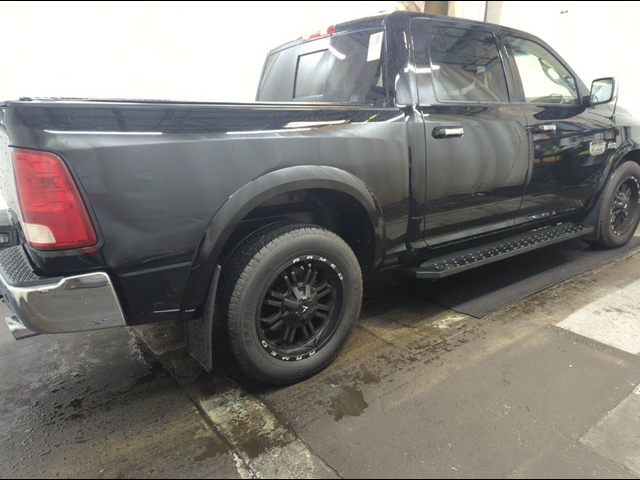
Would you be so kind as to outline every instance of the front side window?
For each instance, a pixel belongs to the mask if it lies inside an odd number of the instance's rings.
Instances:
[[[507,37],[508,44],[520,75],[527,103],[548,104],[560,104],[577,105],[579,97],[576,80],[562,63],[544,47],[532,41],[515,37]]]
[[[422,37],[418,34],[415,39],[415,58],[417,75],[427,74],[433,76],[433,84],[435,95],[439,102],[508,102],[509,98],[505,73],[495,37],[489,32],[473,29],[435,27],[430,30],[428,35]],[[418,84],[422,83],[418,78]]]

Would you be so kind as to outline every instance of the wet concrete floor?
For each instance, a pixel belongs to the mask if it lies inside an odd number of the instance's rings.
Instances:
[[[452,312],[425,299],[402,279],[391,274],[368,286],[363,311],[356,332],[340,358],[324,372],[310,380],[285,388],[267,388],[231,375],[219,365],[213,374],[204,374],[184,350],[179,330],[170,325],[139,329],[143,342],[129,329],[13,342],[4,324],[0,329],[0,478],[168,478],[342,478],[501,478],[639,478],[637,421],[640,416],[640,358],[630,344],[639,310],[632,308],[640,269],[640,255],[616,262],[508,307],[480,320]]]
[[[0,331],[0,478],[237,478],[238,474],[232,448],[206,421],[183,390],[157,360],[143,352],[139,341],[130,329],[117,329],[101,332],[63,336],[43,336],[19,342],[14,341],[4,324]]]

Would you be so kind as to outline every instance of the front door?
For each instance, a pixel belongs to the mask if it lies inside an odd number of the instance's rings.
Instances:
[[[424,121],[426,140],[426,166],[425,239],[429,245],[437,245],[514,226],[522,202],[528,171],[528,138],[524,115],[520,107],[510,103],[507,76],[497,40],[491,29],[479,26],[461,28],[444,21],[438,22],[428,19],[417,19],[412,22],[413,56],[419,99],[418,110]]]
[[[584,108],[581,96],[588,94],[580,91],[579,81],[551,50],[534,40],[507,35],[504,40],[512,64],[520,98],[529,133],[530,155],[530,177],[526,190],[519,222],[533,221],[574,212],[581,210],[593,195],[605,165],[609,147],[616,147],[614,122],[596,108]]]

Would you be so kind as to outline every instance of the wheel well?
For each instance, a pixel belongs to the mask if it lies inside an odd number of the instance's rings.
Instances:
[[[627,161],[633,161],[639,164],[640,166],[640,150],[632,150],[625,155],[622,161],[622,163],[626,162]]]
[[[356,255],[364,273],[372,271],[375,260],[375,232],[367,211],[355,198],[343,192],[325,189],[307,189],[290,192],[274,197],[255,208],[246,215],[236,227],[227,241],[222,251],[220,259],[223,263],[235,246],[254,231],[262,226],[275,221],[284,220],[315,224],[323,227],[333,232],[339,236],[349,245]]]

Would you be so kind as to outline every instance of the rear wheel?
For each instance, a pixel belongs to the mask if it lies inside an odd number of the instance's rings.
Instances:
[[[223,267],[222,292],[219,307],[219,319],[226,334],[233,358],[244,373],[265,383],[284,384],[300,381],[317,373],[329,365],[342,349],[354,327],[359,314],[362,297],[362,276],[357,259],[347,244],[334,234],[320,227],[302,224],[286,225],[278,224],[262,230],[249,237],[235,250]]]
[[[617,169],[611,177],[603,193],[603,200],[600,213],[600,230],[598,239],[594,244],[600,247],[611,249],[622,247],[628,243],[635,233],[640,222],[640,166],[634,162],[627,162]]]

